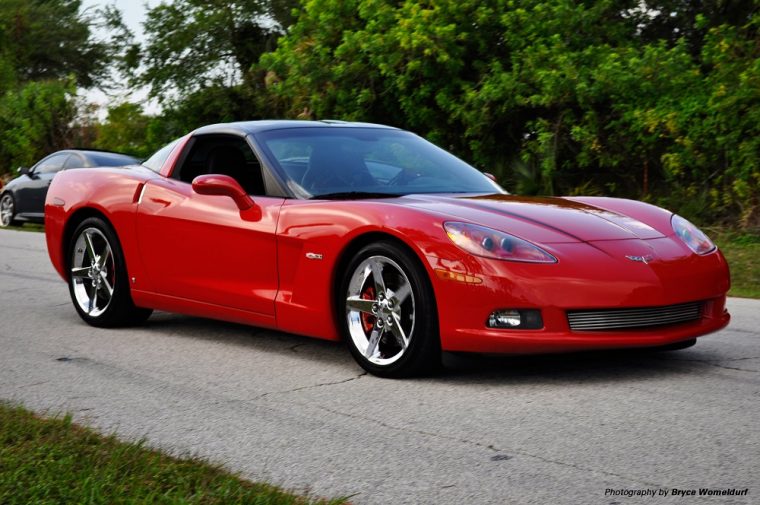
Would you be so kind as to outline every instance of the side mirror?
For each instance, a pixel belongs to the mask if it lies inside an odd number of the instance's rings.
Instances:
[[[241,211],[248,210],[254,206],[254,201],[245,191],[236,180],[229,176],[220,174],[209,174],[197,176],[192,182],[192,187],[195,192],[202,195],[214,195],[231,197]]]
[[[17,172],[21,175],[28,175],[30,171],[31,170],[27,167],[23,167],[23,166],[17,168]]]
[[[483,172],[484,175],[488,178],[494,182],[497,182],[497,179],[495,175],[491,173],[487,172]]]

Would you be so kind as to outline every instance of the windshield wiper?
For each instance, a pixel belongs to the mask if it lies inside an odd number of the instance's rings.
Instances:
[[[315,195],[309,198],[314,200],[321,199],[332,199],[336,200],[343,199],[358,199],[381,198],[390,198],[402,196],[403,195],[378,192],[346,191],[348,192],[337,192]]]

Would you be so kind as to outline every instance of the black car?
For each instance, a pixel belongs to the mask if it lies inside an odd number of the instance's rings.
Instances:
[[[0,203],[0,228],[27,222],[35,222],[42,223],[44,219],[44,204],[48,188],[55,174],[63,169],[96,167],[103,166],[122,166],[140,163],[137,159],[127,155],[104,151],[72,149],[55,152],[42,159],[30,169],[20,168],[20,176],[12,180],[1,190]]]

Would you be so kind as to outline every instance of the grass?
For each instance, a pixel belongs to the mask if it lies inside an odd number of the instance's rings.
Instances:
[[[0,403],[0,503],[5,505],[79,503],[106,504],[147,503],[168,504],[334,505],[347,503],[345,499],[323,500],[301,497],[267,484],[249,482],[218,467],[197,459],[179,459],[144,447],[142,443],[124,443],[111,436],[104,436],[72,423],[70,417],[43,419],[24,409]]]
[[[708,227],[704,229],[719,247],[728,261],[731,270],[732,286],[728,296],[752,298],[760,298],[760,234]],[[13,227],[7,228],[26,231],[44,231],[44,225],[32,224],[28,223],[20,227]]]
[[[760,298],[760,235],[733,231],[715,230],[707,230],[708,234],[720,248],[726,258],[730,268],[732,285],[729,295],[733,296],[751,298]]]
[[[9,226],[1,229],[4,229],[20,231],[44,232],[44,225],[36,223],[26,223],[22,225],[13,226]]]

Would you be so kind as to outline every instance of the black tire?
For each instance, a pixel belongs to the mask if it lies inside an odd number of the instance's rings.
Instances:
[[[68,249],[68,280],[70,296],[77,312],[84,321],[93,326],[100,327],[117,327],[143,323],[151,314],[153,310],[136,307],[132,301],[123,253],[117,235],[110,225],[99,217],[91,217],[81,222],[74,231]],[[103,262],[93,260],[92,253]],[[87,245],[88,236],[92,249]]]
[[[652,348],[652,350],[657,351],[673,351],[685,349],[694,346],[698,340],[696,338],[692,338],[692,339],[656,347]]]
[[[338,322],[343,337],[346,341],[351,353],[360,366],[370,373],[382,377],[397,378],[430,374],[439,371],[441,364],[441,352],[436,304],[431,283],[417,257],[405,248],[392,241],[379,241],[362,247],[346,265],[345,274],[338,284],[337,295]],[[378,286],[373,274],[368,274],[376,267],[380,268],[382,286]],[[372,341],[376,331],[379,338]]]
[[[13,196],[9,191],[0,196],[0,227],[17,226],[21,224],[18,220],[14,219],[15,215],[15,200]]]

